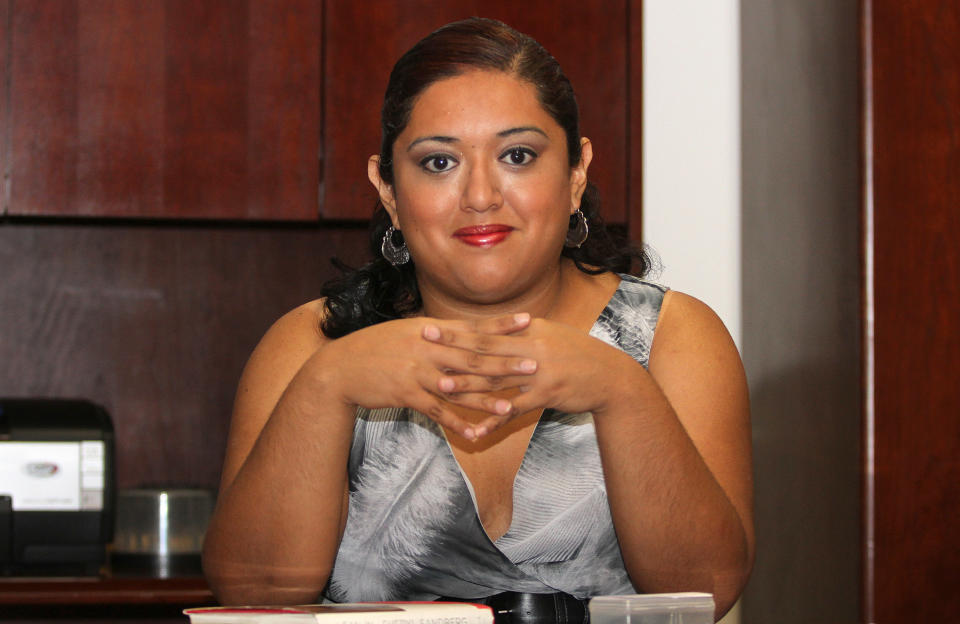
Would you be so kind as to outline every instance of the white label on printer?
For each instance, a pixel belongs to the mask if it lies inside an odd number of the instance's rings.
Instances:
[[[103,441],[82,441],[81,446],[81,475],[80,510],[101,510],[103,506],[103,497],[105,478],[105,450]]]
[[[97,510],[102,509],[102,496],[104,484],[103,441],[67,442],[46,442],[0,441],[0,493],[12,496],[12,507],[14,511],[50,511]],[[93,459],[99,454],[99,462]]]

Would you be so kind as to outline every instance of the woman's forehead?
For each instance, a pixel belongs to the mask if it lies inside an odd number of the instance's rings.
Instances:
[[[426,131],[442,135],[457,136],[461,133],[499,133],[506,129],[527,126],[540,127],[546,132],[562,130],[540,103],[535,86],[529,82],[507,72],[486,70],[472,70],[461,74],[440,80],[430,85],[418,97],[411,112],[410,120],[402,134],[419,134]]]

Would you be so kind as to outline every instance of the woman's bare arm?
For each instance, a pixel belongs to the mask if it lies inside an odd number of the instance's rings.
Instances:
[[[346,513],[346,463],[353,425],[353,409],[324,393],[323,371],[308,364],[327,342],[319,331],[320,301],[297,308],[279,320],[265,335],[247,363],[237,391],[217,506],[206,536],[203,556],[205,573],[218,600],[225,604],[288,603],[313,601],[326,582],[333,562]]]
[[[681,293],[671,292],[665,298],[647,372],[635,366],[623,391],[612,394],[608,407],[595,418],[611,509],[629,575],[639,590],[647,592],[689,590],[708,591],[715,595],[718,616],[726,612],[740,594],[752,568],[754,545],[749,408],[745,376],[737,350],[722,323],[706,305]]]
[[[323,337],[318,329],[323,305],[319,300],[288,313],[269,330],[252,355],[241,378],[235,404],[218,501],[204,544],[204,571],[216,595],[223,604],[294,603],[315,600],[330,576],[345,523],[347,510],[347,463],[357,407],[411,407],[466,437],[473,437],[473,426],[455,413],[448,402],[441,399],[441,380],[451,371],[459,371],[467,380],[525,374],[521,358],[479,354],[423,341],[422,334],[427,322],[460,329],[468,333],[508,334],[526,327],[530,317],[504,316],[474,323],[413,318],[377,324],[332,341]],[[451,398],[463,405],[493,414],[511,410],[510,402],[482,393]]]

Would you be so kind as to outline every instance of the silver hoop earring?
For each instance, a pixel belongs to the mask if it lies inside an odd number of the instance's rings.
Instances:
[[[571,214],[569,223],[569,227],[565,242],[565,247],[579,248],[587,240],[589,233],[589,229],[586,217],[579,207],[575,213]]]
[[[410,261],[410,254],[405,242],[401,231],[397,230],[391,224],[386,231],[382,239],[381,252],[384,258],[393,266],[399,266],[405,264]]]

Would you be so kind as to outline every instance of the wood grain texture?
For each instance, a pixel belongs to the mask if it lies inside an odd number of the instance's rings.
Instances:
[[[318,155],[321,123],[320,82],[322,7],[320,0],[256,0],[250,2],[247,106],[248,112],[247,163],[248,177],[245,216],[264,219],[282,215],[297,219],[317,220],[319,213],[319,166]]]
[[[164,23],[163,3],[126,0],[84,0],[78,13],[76,58],[78,64],[76,126],[76,195],[60,204],[51,196],[43,209],[81,215],[120,214],[134,216],[162,214],[164,205],[163,152],[159,148],[164,143],[164,33],[155,25]]]
[[[9,184],[9,109],[10,90],[8,53],[11,0],[0,0],[0,217],[6,213],[8,200]]]
[[[167,227],[83,225],[0,225],[0,264],[5,270],[0,285],[0,397],[86,397],[105,406],[115,421],[119,488],[151,483],[217,485],[234,390],[243,364],[268,326],[285,311],[318,296],[321,283],[336,273],[328,261],[333,254],[355,263],[365,257],[366,233],[360,229]]]
[[[167,191],[166,211],[169,216],[222,216],[226,209],[245,205],[246,193],[247,164],[245,139],[248,131],[248,111],[245,105],[248,88],[246,61],[248,54],[248,2],[237,3],[226,0],[167,0],[163,32],[165,43],[165,76],[168,81],[163,92],[166,112],[163,138],[164,186]]]
[[[26,0],[12,4],[11,82],[12,192],[8,213],[18,215],[49,215],[316,220],[318,195],[320,0],[233,0],[167,0],[152,2],[137,0]]]
[[[497,18],[534,37],[555,56],[574,85],[581,109],[582,135],[592,138],[595,154],[589,177],[599,186],[604,201],[603,214],[611,222],[626,223],[627,206],[627,44],[626,1],[584,2],[577,0],[533,0],[520,4],[503,0],[439,2],[435,0],[375,0],[359,3],[326,1],[324,87],[325,108],[324,131],[324,182],[323,215],[327,218],[368,218],[377,199],[366,178],[366,158],[380,150],[379,112],[390,69],[398,57],[423,36],[443,24],[475,15]]]
[[[625,210],[627,215],[629,239],[633,241],[642,241],[643,154],[643,0],[631,0],[628,6],[629,18],[628,49],[627,60],[629,69],[628,84],[628,132],[627,139],[629,168]]]
[[[957,3],[890,0],[865,0],[870,3],[873,89],[865,98],[873,107],[873,241],[875,269],[874,410],[875,441],[874,514],[875,535],[873,604],[867,609],[878,623],[909,621],[950,621],[960,613],[960,537],[955,526],[960,513],[960,248],[960,57],[960,7]]]
[[[76,57],[78,14],[77,0],[64,0],[59,2],[17,2],[12,4],[9,50],[10,144],[10,194],[7,209],[8,214],[37,214],[57,210],[73,202],[76,194],[77,148],[77,61]]]
[[[136,604],[145,605],[166,604],[181,605],[181,608],[215,604],[212,593],[204,579],[199,577],[157,579],[149,578],[127,578],[109,577],[105,578],[21,579],[10,577],[0,579],[0,604],[7,605],[119,605]]]

